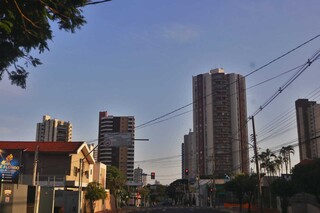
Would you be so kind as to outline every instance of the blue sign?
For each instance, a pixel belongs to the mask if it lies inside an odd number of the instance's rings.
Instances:
[[[18,150],[4,150],[0,149],[0,182],[3,183],[18,183],[20,167],[20,151]]]

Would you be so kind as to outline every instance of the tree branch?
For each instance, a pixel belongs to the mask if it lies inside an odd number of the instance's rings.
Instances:
[[[108,2],[113,0],[100,0],[102,1],[89,2],[85,4],[85,6],[90,5],[100,4],[103,3]]]
[[[41,28],[34,23],[34,22],[24,15],[16,1],[17,0],[14,0],[14,2],[16,6],[16,7],[23,18],[30,22],[33,26],[40,29]]]

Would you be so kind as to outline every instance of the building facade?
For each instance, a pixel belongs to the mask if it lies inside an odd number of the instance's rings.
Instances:
[[[182,144],[182,178],[185,179],[195,179],[198,174],[196,152],[195,153],[196,147],[195,134],[190,130],[188,134],[184,135],[184,141]],[[186,172],[187,170],[187,174]]]
[[[73,188],[77,188],[81,182],[84,188],[88,183],[92,181],[92,171],[90,165],[94,165],[94,158],[89,154],[90,150],[85,142],[73,142],[69,143],[57,142],[51,142],[9,141],[0,141],[0,149],[7,152],[9,154],[13,153],[13,158],[17,158],[17,161],[24,165],[20,171],[20,183],[29,185],[33,185],[33,177],[40,186],[60,186]],[[80,159],[84,159],[82,167],[82,176],[80,181],[79,169]],[[36,168],[38,172],[36,178],[34,175],[34,169],[35,167],[34,162],[37,158],[37,164]]]
[[[55,119],[51,119],[50,115],[46,115],[42,117],[44,118],[43,119],[42,123],[37,123],[36,137],[36,141],[40,141],[41,142],[45,141],[58,142],[71,142],[72,138],[72,125],[69,121],[67,122],[61,120]]]
[[[193,130],[195,135],[198,172],[199,175],[214,175],[218,177],[226,174],[249,173],[249,161],[248,140],[247,117],[246,96],[245,87],[245,78],[238,74],[226,74],[222,68],[212,70],[208,73],[193,76]]]
[[[118,168],[124,174],[128,181],[133,181],[134,157],[134,140],[131,141],[131,145],[127,146],[119,145],[119,146],[115,143],[110,146],[104,144],[106,141],[106,134],[111,133],[131,133],[131,137],[134,138],[134,132],[135,120],[133,116],[116,116],[108,115],[107,111],[99,112],[99,130],[98,141],[99,145],[98,154],[98,161],[99,161],[109,166],[114,166]]]
[[[1,184],[0,191],[1,196],[6,195],[6,202],[4,198],[0,202],[0,212],[30,212],[30,209],[35,212],[53,212],[53,209],[68,209],[68,212],[77,212],[78,208],[82,208],[81,212],[90,212],[83,209],[89,205],[85,205],[85,189],[91,181],[95,181],[105,186],[106,184],[106,166],[101,163],[95,163],[89,148],[85,142],[70,142],[72,143],[44,141],[46,142],[24,141],[0,141],[0,148],[1,152],[0,159],[3,165],[0,169],[0,180]],[[108,208],[110,211],[110,199],[96,201],[96,210],[101,211]],[[39,191],[37,195],[38,199],[34,200],[36,191],[34,185],[40,186]],[[12,189],[10,196],[4,192],[8,189]],[[80,193],[82,199],[79,200]],[[9,172],[6,168],[10,168]]]
[[[97,160],[98,162],[98,148],[96,146],[98,145],[94,143],[90,143],[92,144],[88,144],[89,149],[92,151],[91,154],[96,162]]]
[[[138,168],[134,169],[134,175],[133,182],[140,183],[141,183],[141,185],[145,186],[147,183],[147,174],[143,173],[143,168],[142,170],[139,166]]]
[[[320,104],[316,103],[316,101],[310,101],[307,99],[298,99],[295,103],[296,111],[296,115],[298,135],[299,151],[300,161],[308,159],[320,158]]]

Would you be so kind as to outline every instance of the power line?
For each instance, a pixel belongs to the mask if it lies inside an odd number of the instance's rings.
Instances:
[[[268,128],[268,132],[263,131],[261,131],[265,133],[260,134],[262,135],[257,134],[261,137],[266,136],[259,141],[262,142],[260,141],[270,140],[270,139],[282,134],[287,131],[288,131],[293,128],[297,126],[296,125],[292,126],[292,124],[295,120],[295,118],[294,109],[291,110],[287,112],[291,113],[285,117],[280,119],[276,122],[275,122],[273,126],[271,126]],[[315,117],[319,117],[320,112],[316,111]],[[285,125],[284,124],[286,121],[285,127],[283,127],[280,129],[277,128],[281,125]],[[320,95],[320,90],[319,92],[319,97]],[[267,136],[264,135],[269,134],[268,136]],[[317,99],[314,101],[318,101]],[[288,127],[293,126],[290,128]],[[276,132],[273,131],[276,130]],[[274,135],[277,134],[276,136]],[[286,126],[286,130],[285,128]],[[280,131],[281,129],[281,133]]]
[[[259,71],[273,63],[277,61],[291,53],[305,45],[318,38],[319,36],[320,38],[320,33],[312,38],[304,42],[296,47],[281,55],[267,63],[251,72],[244,76],[244,78],[249,76]],[[189,106],[194,105],[192,104],[196,102],[194,101],[190,103],[165,114],[150,120],[137,126],[136,128],[142,127],[153,122],[168,116]],[[237,82],[237,79],[236,81],[231,83],[230,85]],[[204,98],[207,96],[203,97]],[[209,95],[211,95],[210,93]]]
[[[247,88],[245,89],[248,90],[263,84],[275,79],[289,73],[297,69],[302,67],[303,65],[304,64],[300,65],[296,67],[282,73],[280,73],[280,74],[270,78],[259,83],[254,85]]]
[[[182,115],[184,115],[190,112],[192,112],[195,110],[193,109],[186,111],[176,115],[170,117],[165,119],[160,120],[156,122],[144,125],[145,126],[140,126],[136,127],[136,129],[140,129],[143,128],[157,124],[161,123],[174,118],[178,117]],[[247,90],[263,84],[275,79],[282,76],[283,75],[293,71],[299,68],[304,65],[300,65],[296,67],[282,73],[278,75],[268,79],[259,83],[249,87],[244,90],[245,91]],[[205,97],[209,96],[213,93],[210,93],[204,96]],[[211,102],[207,104],[205,105],[207,106],[212,104],[212,102]],[[229,96],[235,95],[237,93],[234,93]]]
[[[180,155],[173,155],[175,156],[170,156],[166,157],[158,158],[151,159],[139,161],[135,161],[135,163],[139,163],[148,162],[160,161],[165,160],[177,158],[182,156]]]
[[[253,74],[254,73],[262,69],[284,57],[289,54],[305,45],[314,40],[318,38],[319,36],[320,38],[320,34],[317,35],[312,38],[292,49],[286,53],[285,53],[274,59],[268,63],[255,70],[251,72],[244,77],[246,77]]]
[[[270,98],[253,113],[251,117],[253,117],[260,113],[263,109],[269,105],[277,97],[290,85],[309,67],[310,67],[312,63],[316,60],[317,60],[320,55],[319,53],[320,51],[318,50],[304,65],[301,69],[297,72],[286,82],[273,94]]]

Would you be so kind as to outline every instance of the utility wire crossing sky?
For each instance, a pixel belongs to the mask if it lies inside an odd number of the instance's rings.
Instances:
[[[231,0],[221,1],[203,0],[199,1],[183,0],[161,0],[155,1],[145,0],[127,1],[115,0],[103,4],[93,5],[83,8],[87,24],[73,34],[61,31],[54,25],[54,38],[49,44],[50,51],[38,56],[44,64],[36,68],[31,68],[26,90],[12,86],[5,78],[0,83],[0,132],[1,140],[35,141],[36,124],[41,121],[42,116],[47,114],[54,118],[72,122],[73,128],[73,141],[91,141],[98,137],[98,119],[100,110],[116,116],[134,116],[136,123],[135,138],[149,138],[149,142],[135,142],[135,168],[139,165],[145,173],[156,172],[156,178],[165,185],[181,177],[181,146],[183,135],[192,130],[192,76],[208,72],[215,68],[223,68],[226,73],[237,73],[246,77],[248,115],[254,115],[255,110],[268,105],[255,118],[258,141],[262,151],[268,148],[280,149],[282,144],[296,143],[297,133],[295,126],[294,110],[287,114],[289,108],[293,110],[295,99],[307,97],[319,102],[318,82],[320,78],[319,62],[311,56],[320,49],[319,28],[320,30],[319,15],[320,2],[316,0],[306,2],[283,0],[272,2],[235,1]],[[153,160],[171,156],[177,157],[167,160]],[[308,60],[313,61],[312,65],[306,68]],[[298,162],[297,148],[294,161]],[[280,87],[282,92],[277,95]],[[273,100],[268,104],[269,97]],[[162,161],[167,162],[157,166]],[[253,133],[249,127],[249,134]]]

